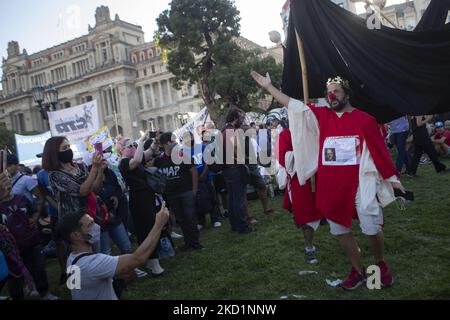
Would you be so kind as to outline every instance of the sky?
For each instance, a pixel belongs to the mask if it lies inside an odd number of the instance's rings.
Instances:
[[[88,33],[88,24],[95,26],[95,10],[97,6],[106,5],[110,8],[112,19],[117,12],[122,20],[142,26],[145,33],[145,41],[151,41],[156,27],[156,19],[161,12],[169,7],[170,0],[56,0],[0,0],[0,51],[0,56],[7,56],[7,43],[12,40],[19,41],[21,51],[24,47],[31,54]],[[282,24],[280,13],[285,0],[234,0],[241,16],[241,35],[259,44],[267,47],[273,45],[268,38],[268,33],[273,30],[282,31]],[[388,0],[388,5],[405,1],[403,0]]]

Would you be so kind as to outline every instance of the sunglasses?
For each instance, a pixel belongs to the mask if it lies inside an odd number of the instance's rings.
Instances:
[[[137,148],[138,144],[136,143],[132,143],[124,146],[126,148],[133,148],[133,147]]]

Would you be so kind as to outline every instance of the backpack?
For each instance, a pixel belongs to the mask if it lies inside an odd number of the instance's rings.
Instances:
[[[166,189],[167,181],[167,176],[163,174],[158,171],[158,168],[154,167],[146,167],[148,168],[144,168],[146,181],[147,184],[155,193],[160,194],[164,194]]]
[[[89,215],[93,218],[95,223],[101,226],[105,226],[109,224],[112,219],[112,215],[109,210],[107,206],[100,197],[95,194],[96,193],[91,192],[87,197],[87,210]]]
[[[29,207],[27,207],[25,198],[19,196],[15,196],[12,200],[0,203],[0,212],[6,213],[7,219],[7,227],[16,240],[17,245],[20,251],[26,250],[34,247],[40,244],[39,231],[29,222],[28,211]]]

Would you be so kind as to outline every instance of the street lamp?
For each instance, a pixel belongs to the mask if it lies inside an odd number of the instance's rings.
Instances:
[[[55,110],[56,105],[58,102],[58,93],[57,89],[50,85],[46,88],[43,86],[36,86],[32,88],[32,93],[35,101],[38,105],[41,115],[42,119],[48,120],[47,112]],[[52,108],[49,107],[52,106]]]
[[[58,93],[57,89],[52,86],[49,86],[45,92],[46,99],[48,103],[50,103],[52,107],[51,111],[53,111],[56,109],[56,105],[58,102]]]
[[[274,43],[283,47],[284,49],[285,47],[284,43],[283,45],[281,34],[277,31],[273,30],[274,31],[269,32],[269,37],[270,41]]]
[[[188,123],[189,115],[186,113],[179,113],[178,112],[177,117],[179,120],[181,124],[181,126],[183,126]]]

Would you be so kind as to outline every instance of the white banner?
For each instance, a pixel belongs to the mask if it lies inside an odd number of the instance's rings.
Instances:
[[[17,150],[17,153],[20,163],[26,166],[31,167],[41,164],[41,159],[36,157],[36,155],[43,152],[44,146],[46,142],[51,136],[50,131],[41,134],[25,136],[23,135],[15,134],[15,138]]]
[[[49,123],[52,136],[65,136],[71,144],[74,154],[74,158],[82,158],[86,152],[85,139],[100,129],[97,101],[93,100],[84,104],[62,110],[52,112],[48,112]]]
[[[94,100],[84,104],[69,108],[48,113],[50,129],[52,136],[66,136],[72,144],[77,144],[80,142],[84,142],[84,139],[100,129],[97,102],[98,101]]]
[[[179,129],[173,132],[176,137],[177,137],[178,141],[182,140],[183,136],[187,131],[193,133],[196,143],[201,143],[201,138],[199,134],[200,133],[197,129],[208,125],[209,124],[214,124],[210,117],[207,107],[204,107],[200,112],[196,114],[194,118],[189,122]]]

